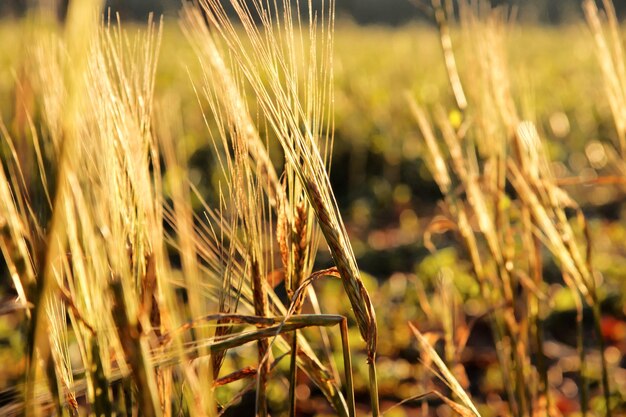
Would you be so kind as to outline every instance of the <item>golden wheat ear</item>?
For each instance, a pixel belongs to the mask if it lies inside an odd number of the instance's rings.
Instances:
[[[148,260],[160,256],[159,265],[163,261],[162,222],[156,203],[161,200],[153,182],[151,115],[157,52],[159,48],[160,28],[152,22],[133,40],[118,26],[100,23],[97,3],[73,3],[64,35],[54,32],[39,35],[30,57],[37,65],[33,76],[37,101],[41,108],[41,139],[33,136],[33,147],[40,167],[45,157],[53,168],[41,179],[42,185],[54,184],[56,188],[44,190],[52,215],[42,229],[43,250],[33,270],[37,284],[32,296],[36,309],[29,324],[27,354],[31,360],[26,379],[24,410],[27,415],[36,415],[46,403],[45,380],[37,363],[44,362],[45,376],[55,391],[51,394],[60,410],[66,405],[75,411],[80,396],[94,412],[108,414],[112,408],[112,384],[123,376],[146,388],[141,397],[132,399],[154,415],[160,415],[150,353],[146,347],[151,325],[141,308],[156,290],[154,281],[163,271],[151,273]],[[69,361],[68,340],[77,348],[80,365]],[[112,281],[122,288],[116,295],[111,293]],[[114,300],[123,311],[111,312]],[[131,340],[121,340],[128,331],[134,336]]]
[[[215,50],[209,51],[211,66],[219,71],[225,61],[214,58],[219,54],[230,57],[230,72],[240,74],[246,85],[257,97],[262,117],[281,146],[286,160],[290,191],[284,192],[292,209],[280,212],[282,247],[289,247],[289,241],[296,241],[291,230],[304,225],[296,222],[297,218],[306,218],[309,223],[314,215],[330,249],[356,316],[359,329],[367,345],[368,361],[370,365],[372,408],[378,415],[378,401],[375,366],[377,332],[375,316],[369,295],[360,278],[354,255],[330,185],[326,164],[329,160],[332,132],[332,41],[334,26],[334,2],[328,2],[319,13],[309,10],[308,20],[303,18],[299,10],[293,10],[290,1],[272,6],[256,0],[250,9],[242,1],[234,0],[230,2],[238,19],[229,18],[221,2],[211,0],[200,3],[211,30],[204,29],[202,18],[196,17],[188,25],[197,32],[203,30],[210,39],[205,43]],[[243,111],[238,97],[221,107],[226,113]],[[250,132],[241,122],[243,116],[237,114],[228,116],[241,133]],[[284,256],[289,271],[298,269],[301,261]],[[298,211],[301,195],[306,195],[306,204],[310,209]],[[292,292],[300,278],[289,272]],[[238,20],[244,30],[234,24],[234,20]],[[230,87],[227,96],[233,97]],[[248,150],[253,149],[248,141]]]
[[[504,377],[511,383],[506,385],[510,413],[522,416],[534,409],[550,409],[550,390],[548,382],[548,369],[544,364],[541,306],[548,298],[543,273],[544,257],[551,256],[559,266],[562,276],[561,283],[571,291],[576,305],[581,379],[586,379],[585,349],[582,339],[582,310],[585,303],[592,308],[596,328],[601,320],[588,224],[578,206],[554,180],[544,142],[534,122],[522,119],[514,98],[515,86],[507,67],[505,41],[507,16],[505,11],[492,9],[486,2],[459,2],[460,28],[469,41],[470,57],[461,74],[475,82],[455,87],[459,79],[455,61],[448,56],[451,52],[446,17],[440,1],[432,0],[440,28],[448,74],[462,120],[453,126],[451,115],[438,108],[434,110],[435,129],[431,125],[425,111],[412,100],[411,108],[425,142],[425,161],[444,197],[442,204],[446,214],[434,220],[424,236],[432,249],[431,231],[455,230],[466,249],[483,298],[499,305],[490,315],[496,345],[505,353],[498,356]],[[623,56],[621,44],[611,45],[617,37],[615,13],[609,0],[603,2],[609,18],[610,36],[605,36],[595,2],[588,0],[583,5],[595,40],[614,118],[621,143],[624,120],[619,108],[623,98]],[[610,388],[606,362],[602,356],[600,379],[605,401],[609,405]],[[581,383],[581,408],[587,411],[589,404],[587,382]],[[528,375],[539,374],[542,382],[537,386],[527,385]],[[577,211],[578,228],[566,213],[566,208]],[[537,366],[528,360],[530,353],[538,352],[539,358]],[[601,331],[597,329],[599,349],[604,352]],[[458,94],[462,91],[467,99],[467,106],[463,106]],[[516,297],[521,288],[525,296],[522,302]],[[530,317],[518,320],[528,312]],[[506,191],[510,185],[515,193]],[[450,340],[449,329],[445,335]]]
[[[261,315],[285,314],[287,310],[264,280],[276,272],[271,258],[274,236],[285,245],[283,251],[288,259],[294,251],[294,272],[302,276],[311,268],[317,247],[314,228],[304,226],[311,223],[312,214],[304,209],[301,198],[291,198],[297,192],[287,191],[278,180],[275,169],[268,156],[268,150],[249,114],[243,82],[242,70],[223,57],[227,55],[213,36],[200,12],[194,8],[184,8],[182,14],[182,26],[196,53],[203,70],[204,80],[203,88],[197,90],[199,101],[208,104],[210,112],[205,113],[206,119],[217,133],[212,140],[223,182],[223,204],[218,211],[205,205],[213,236],[227,236],[227,241],[235,244],[235,257],[244,260],[241,270],[237,271],[233,282],[240,282],[239,306]],[[339,378],[322,366],[303,335],[282,334],[273,342],[280,349],[290,345],[292,359],[318,386],[341,415],[349,415],[346,402],[337,386]],[[268,372],[269,356],[265,338],[260,338],[257,342],[260,348],[257,394],[262,394],[257,403],[260,412],[264,413],[262,393]],[[212,242],[213,248],[221,248],[223,243],[209,237],[205,242]],[[297,242],[293,234],[299,230],[303,235]],[[276,233],[272,232],[276,218]]]

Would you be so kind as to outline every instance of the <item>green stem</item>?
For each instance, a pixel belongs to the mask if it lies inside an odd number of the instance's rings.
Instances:
[[[582,305],[577,305],[577,347],[579,355],[580,367],[580,385],[581,387],[580,391],[581,413],[582,417],[586,417],[588,408],[588,389],[586,377],[586,369],[584,341],[583,313],[583,309]]]
[[[601,319],[602,317],[600,303],[595,299],[592,308],[594,319],[595,331],[597,336],[600,352],[601,363],[602,383],[604,396],[606,407],[606,416],[611,417],[610,393],[610,389],[608,375],[608,367],[605,354],[605,345],[601,327]]]
[[[375,363],[375,356],[373,356],[369,363],[369,380],[371,401],[372,413],[372,417],[377,417],[381,415],[380,412],[378,391],[377,376],[376,368]]]
[[[296,364],[298,346],[297,341],[297,331],[294,331],[293,336],[291,343],[290,371],[289,378],[290,382],[289,389],[289,417],[296,417],[296,397],[295,393],[297,372],[297,362]]]
[[[341,322],[340,326],[342,343],[343,352],[344,368],[346,384],[346,395],[349,417],[356,417],[355,406],[355,402],[353,378],[351,354],[349,346],[348,331],[347,320],[344,318]]]

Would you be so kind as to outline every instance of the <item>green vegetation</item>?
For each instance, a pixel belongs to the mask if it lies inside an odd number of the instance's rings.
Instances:
[[[67,21],[61,24],[36,11],[21,21],[2,21],[0,63],[0,247],[4,262],[0,292],[0,415],[201,415],[338,415],[587,416],[622,415],[626,406],[625,220],[622,205],[626,181],[626,73],[619,25],[608,0],[600,14],[591,0],[583,3],[586,22],[560,27],[514,26],[503,9],[463,5],[456,20],[433,0],[437,29],[422,26],[362,27],[334,19],[332,0],[312,13],[260,2],[249,9],[232,0],[236,13],[228,15],[217,0],[202,0],[199,6],[182,8],[179,20],[138,25],[117,22],[92,3],[71,2]]]

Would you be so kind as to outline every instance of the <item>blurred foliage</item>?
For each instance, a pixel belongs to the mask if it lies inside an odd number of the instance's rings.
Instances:
[[[430,18],[429,7],[431,0],[337,0],[337,9],[340,17],[350,19],[360,23],[379,23],[397,25],[418,18]],[[579,0],[491,0],[490,3],[495,6],[504,5],[517,8],[519,16],[526,22],[559,23],[572,21],[581,16]],[[176,0],[107,0],[106,5],[121,13],[127,19],[132,18],[142,20],[152,11],[174,16],[181,3]],[[21,15],[27,8],[28,0],[4,0],[0,5],[0,15],[5,14]],[[45,3],[56,4],[61,16],[66,9],[68,0],[58,0]],[[618,13],[622,14],[626,11],[626,7],[623,2],[614,2]]]

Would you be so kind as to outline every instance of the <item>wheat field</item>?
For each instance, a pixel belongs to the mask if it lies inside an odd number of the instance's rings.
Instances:
[[[127,21],[98,2],[71,1],[64,21],[36,7],[21,19],[0,19],[0,249],[3,259],[0,286],[0,415],[5,416],[428,416],[626,416],[626,238],[626,70],[623,30],[610,0],[581,2],[584,20],[560,26],[539,26],[515,21],[515,11],[481,1],[429,2],[430,21],[397,27],[363,26],[336,17],[334,1],[201,0],[180,7],[177,18],[153,16],[142,22]]]

